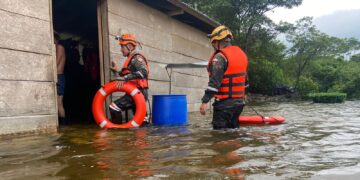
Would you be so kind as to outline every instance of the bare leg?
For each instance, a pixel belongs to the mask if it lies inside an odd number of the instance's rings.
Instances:
[[[65,118],[65,110],[63,104],[63,96],[57,96],[57,101],[58,99],[57,103],[58,101],[58,113],[60,118]]]

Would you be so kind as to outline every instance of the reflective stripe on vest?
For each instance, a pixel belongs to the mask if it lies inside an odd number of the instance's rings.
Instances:
[[[234,98],[243,98],[245,94],[245,84],[247,72],[247,68],[248,62],[246,54],[237,46],[229,46],[219,51],[215,51],[211,57],[208,63],[208,72],[209,71],[213,61],[214,57],[217,53],[221,53],[227,59],[228,65],[223,77],[221,84],[221,87],[217,90],[219,91],[215,94],[215,98],[219,99]]]
[[[135,72],[131,72],[128,67],[134,56],[139,55],[144,58],[144,60],[146,64],[146,69],[149,76],[149,69],[148,62],[144,55],[143,55],[140,53],[137,52],[127,57],[126,61],[125,61],[122,69],[120,73],[123,75],[127,75],[128,74],[133,73]],[[148,75],[147,78],[139,79],[130,80],[129,82],[133,82],[134,83],[139,87],[143,89],[147,89],[148,87]]]

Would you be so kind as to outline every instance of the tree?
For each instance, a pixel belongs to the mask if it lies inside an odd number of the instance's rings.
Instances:
[[[276,84],[283,83],[292,83],[301,96],[309,92],[324,91],[339,91],[351,94],[351,97],[360,97],[360,83],[360,72],[353,67],[359,67],[360,57],[360,44],[358,40],[353,38],[348,39],[344,39],[333,37],[319,31],[313,24],[311,18],[307,17],[301,19],[294,24],[285,23],[283,22],[278,25],[268,18],[265,13],[279,7],[292,8],[301,4],[303,0],[209,0],[205,1],[201,0],[182,0],[185,2],[231,29],[235,38],[233,43],[241,47],[247,53],[249,60],[249,77],[252,91],[257,93],[270,94]],[[284,44],[278,41],[277,38],[280,33],[285,33],[290,46],[287,51]],[[349,62],[345,62],[346,57],[351,57]],[[351,73],[344,71],[349,70]]]
[[[352,56],[351,55],[350,61],[359,62],[360,64],[360,54],[356,54]]]
[[[335,85],[342,75],[341,75],[343,67],[346,63],[344,60],[337,58],[321,58],[313,61],[309,68],[309,73],[313,79],[317,81],[319,85],[319,88],[320,92],[327,92]]]
[[[255,54],[260,52],[251,52],[253,46],[261,42],[268,42],[274,40],[277,35],[276,25],[264,14],[278,7],[292,8],[301,4],[303,0],[209,0],[205,1],[201,0],[183,0],[183,2],[190,4],[190,5],[213,18],[223,24],[229,27],[233,32],[235,36],[235,43],[243,48],[246,53]]]
[[[347,93],[347,97],[352,98],[360,98],[360,64],[359,62],[351,61],[345,61],[343,66],[340,69],[340,73],[339,71],[338,76],[335,81],[333,86],[329,89],[329,91],[336,92],[343,92]]]
[[[235,36],[233,43],[241,47],[246,53],[249,59],[249,79],[252,86],[251,90],[252,90],[266,94],[270,94],[274,86],[282,82],[277,81],[284,78],[282,73],[280,72],[275,76],[269,76],[269,74],[261,72],[282,71],[278,68],[280,62],[285,58],[285,46],[276,39],[279,32],[276,24],[264,14],[278,7],[292,8],[301,4],[302,0],[210,0],[206,1],[200,0],[182,0],[186,3],[197,9],[230,28]],[[261,66],[271,64],[271,67]]]
[[[250,86],[251,92],[264,94],[271,95],[275,93],[275,89],[273,88],[277,85],[284,84],[286,83],[282,69],[275,63],[269,61],[265,59],[258,59],[257,61],[252,63],[249,67],[250,79],[251,77]]]
[[[296,22],[296,24],[294,25],[286,23],[282,23],[282,26],[287,27],[287,39],[292,46],[289,51],[290,58],[295,59],[297,66],[295,70],[296,72],[295,89],[297,89],[299,85],[300,78],[307,67],[311,61],[317,59],[321,57],[326,57],[330,58],[343,57],[347,53],[354,50],[358,46],[359,42],[354,39],[342,39],[330,36],[317,30],[315,26],[312,23],[312,18],[306,17]]]

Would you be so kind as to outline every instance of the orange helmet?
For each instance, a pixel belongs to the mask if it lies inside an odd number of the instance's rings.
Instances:
[[[121,37],[117,36],[114,38],[117,40],[119,40],[119,44],[121,45],[132,44],[135,48],[138,44],[138,41],[137,41],[135,36],[132,34],[124,34],[120,36]]]

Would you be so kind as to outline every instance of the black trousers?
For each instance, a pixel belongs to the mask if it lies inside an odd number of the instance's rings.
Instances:
[[[123,119],[122,120],[122,115],[121,111],[125,111],[131,109],[134,114],[135,114],[135,111],[136,107],[134,102],[132,96],[126,94],[113,102],[117,105],[117,107],[121,109],[122,110],[120,111],[116,111],[110,108],[110,110],[111,116],[113,121],[117,122],[122,123]],[[147,89],[139,89],[144,96],[146,103],[148,100],[148,93]]]
[[[214,108],[212,124],[213,125],[213,129],[235,128],[239,128],[239,126],[238,119],[243,110],[244,104],[242,103],[235,102],[235,103],[231,101],[216,101],[213,105]]]

